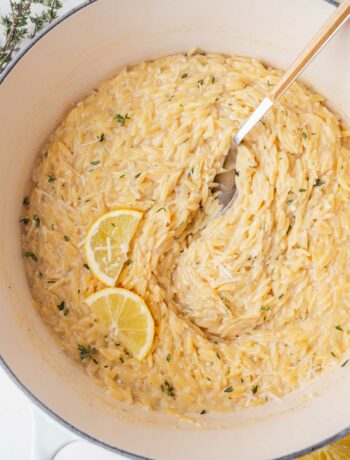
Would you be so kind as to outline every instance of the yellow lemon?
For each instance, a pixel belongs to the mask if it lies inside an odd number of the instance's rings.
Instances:
[[[350,436],[347,436],[314,452],[308,455],[301,457],[300,460],[350,460]]]
[[[126,261],[130,243],[134,235],[139,222],[142,217],[142,213],[136,210],[124,209],[118,209],[105,214],[95,221],[89,230],[85,242],[85,251],[89,267],[96,277],[105,284],[109,286],[114,286],[118,278],[123,266]]]
[[[140,361],[147,355],[152,345],[154,334],[154,322],[151,314],[143,299],[134,293],[128,290],[120,288],[107,288],[90,295],[85,301],[93,310],[97,318],[104,326],[108,328],[111,334],[115,335],[132,355]]]

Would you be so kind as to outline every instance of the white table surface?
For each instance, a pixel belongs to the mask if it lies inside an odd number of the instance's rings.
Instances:
[[[0,367],[0,460],[31,460],[31,445],[33,425],[32,421],[31,402],[22,392],[10,379],[4,371]],[[112,453],[87,442],[83,441],[71,444],[64,448],[55,456],[55,460],[116,460],[126,458],[116,454]],[[81,0],[62,0],[63,6],[59,14],[61,14],[84,2]],[[0,13],[2,14],[8,11],[9,5],[9,0],[0,0]]]

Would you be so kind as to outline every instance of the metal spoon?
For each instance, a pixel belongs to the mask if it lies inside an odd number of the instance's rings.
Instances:
[[[224,162],[225,171],[219,174],[215,177],[215,181],[218,185],[220,191],[219,200],[223,207],[221,212],[226,211],[231,205],[236,195],[235,176],[235,164],[239,144],[249,132],[289,87],[316,56],[350,17],[350,0],[344,0],[340,5],[328,19],[311,41],[301,53],[291,66],[276,85],[258,106],[233,137],[232,143]]]

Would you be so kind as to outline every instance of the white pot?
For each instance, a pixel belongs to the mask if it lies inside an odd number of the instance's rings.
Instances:
[[[264,460],[294,455],[347,432],[350,428],[350,366],[333,370],[318,381],[280,401],[273,402],[259,408],[222,415],[205,416],[208,427],[200,429],[188,422],[130,407],[125,412],[85,375],[83,369],[72,362],[61,352],[54,338],[35,312],[23,267],[18,220],[26,184],[41,146],[49,134],[72,106],[106,78],[114,74],[123,66],[181,51],[197,46],[206,50],[253,56],[276,67],[285,69],[335,7],[322,0],[100,0],[84,5],[65,17],[34,41],[8,69],[2,77],[0,88],[0,129],[1,151],[0,184],[0,348],[5,368],[31,397],[61,423],[89,438],[118,451],[125,451],[141,457],[161,459],[206,459]],[[350,90],[350,24],[348,24],[310,66],[301,78],[329,99],[329,103],[349,124]]]

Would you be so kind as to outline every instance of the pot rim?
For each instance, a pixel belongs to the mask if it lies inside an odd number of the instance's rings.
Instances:
[[[0,366],[6,373],[14,383],[32,402],[49,416],[57,422],[61,424],[82,438],[108,450],[122,455],[128,458],[139,460],[153,460],[153,459],[127,451],[104,442],[83,431],[70,423],[56,413],[34,395],[18,377],[4,359],[0,355]],[[86,1],[70,10],[58,18],[50,24],[34,38],[19,52],[8,66],[4,70],[0,75],[0,85],[4,82],[14,68],[30,49],[42,38],[53,29],[69,17],[99,0],[86,0]],[[296,452],[280,457],[269,460],[291,460],[310,453],[318,449],[343,437],[350,432],[350,424],[348,426],[334,435]],[[334,6],[339,6],[337,0],[322,0]]]

